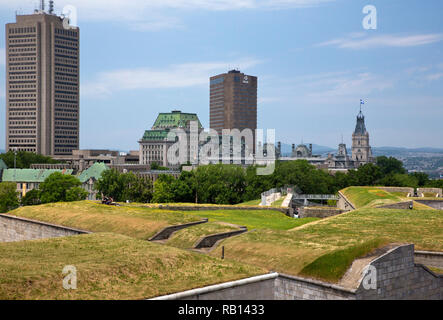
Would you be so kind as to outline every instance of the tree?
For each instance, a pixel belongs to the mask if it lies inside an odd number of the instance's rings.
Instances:
[[[103,195],[112,197],[116,201],[123,202],[127,200],[134,202],[143,202],[145,203],[150,201],[152,197],[152,184],[151,180],[138,177],[133,172],[125,173],[121,173],[115,169],[103,171],[100,179],[96,183],[95,188],[98,192],[103,194]]]
[[[393,157],[380,156],[376,158],[376,164],[384,175],[393,174],[397,174],[395,173],[402,174],[406,173],[408,172],[404,169],[402,161],[399,160]]]
[[[0,212],[4,213],[14,209],[18,207],[19,205],[18,194],[16,190],[16,184],[12,182],[1,182],[0,185]]]
[[[409,174],[411,177],[416,178],[418,183],[418,187],[422,187],[424,186],[428,183],[429,179],[429,178],[428,174],[421,172],[414,172]]]
[[[16,157],[16,168],[30,168],[30,164],[55,164],[61,162],[55,160],[50,157],[44,156],[42,155],[24,151],[18,151]],[[9,168],[14,168],[14,151],[10,151],[6,153],[0,154],[0,158],[4,161]]]
[[[28,206],[37,205],[41,203],[40,196],[40,191],[37,189],[33,189],[29,191],[25,194],[25,195],[21,200],[21,204],[24,206]]]
[[[44,182],[40,185],[41,195],[41,202],[43,203],[60,202],[67,201],[67,191],[74,187],[79,187],[82,183],[76,177],[69,175],[65,175],[60,172],[55,172],[46,178]]]
[[[152,203],[168,203],[173,202],[175,201],[174,197],[173,186],[175,178],[173,176],[164,174],[160,174],[158,178],[154,183],[154,191],[153,196],[151,200]]]
[[[76,186],[78,187],[73,187],[66,191],[66,198],[65,200],[69,202],[74,201],[78,201],[85,200],[87,197],[89,193],[85,190],[83,188]]]

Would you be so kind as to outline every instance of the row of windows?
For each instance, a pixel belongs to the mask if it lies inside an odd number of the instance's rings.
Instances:
[[[28,75],[24,76],[20,75],[12,75],[8,78],[10,78],[10,80],[24,80],[26,79],[30,80],[32,79],[36,79],[36,75]]]
[[[66,48],[70,49],[72,48],[74,50],[78,49],[78,43],[77,39],[73,39],[68,41],[64,40],[62,40],[58,37],[54,37],[56,38],[56,47],[61,48]]]
[[[9,121],[10,126],[21,125],[27,126],[31,126],[36,124],[36,121],[28,120],[30,121]]]
[[[36,38],[34,37],[26,37],[28,38],[16,39],[10,39],[9,41],[11,47],[13,43],[34,43],[36,42]]]
[[[61,54],[63,58],[64,57],[67,57],[63,55],[68,55],[66,56],[73,59],[77,59],[78,54],[78,50],[77,49],[73,49],[61,48],[56,46],[55,50],[55,54]]]
[[[9,30],[9,34],[14,34],[27,33],[31,33],[36,32],[36,28],[34,27],[26,27],[22,28],[10,28]]]
[[[18,62],[29,61],[35,61],[38,59],[34,56],[28,56],[22,57],[24,56],[19,56],[15,58],[11,56],[9,60],[10,64],[16,61]]]
[[[10,135],[25,134],[29,134],[27,135],[34,134],[35,136],[36,131],[34,130],[10,130]]]
[[[33,103],[13,103],[9,102],[10,110],[28,110],[28,108],[27,109],[17,108],[19,109],[15,108],[10,108],[12,107],[35,107],[35,102]]]
[[[27,89],[27,88],[31,89],[35,89],[36,87],[36,85],[34,84],[19,84],[17,85],[10,85],[9,88],[12,89]]]
[[[77,31],[73,31],[64,29],[55,29],[55,34],[66,35],[74,37],[78,37],[78,33]]]
[[[9,51],[11,54],[14,53],[24,53],[28,52],[28,53],[32,52],[35,56],[36,52],[36,48],[34,47],[30,47],[28,48],[10,48]],[[16,56],[18,55],[13,55]]]
[[[25,70],[36,70],[36,66],[35,64],[26,66],[23,66],[22,64],[20,65],[14,66],[10,66],[10,68],[9,68],[12,73],[12,71]]]
[[[56,79],[56,80],[69,81],[71,81],[76,82],[78,78],[77,76],[68,76],[70,77],[64,76],[58,76],[57,74]]]
[[[36,97],[36,94],[9,94],[9,97],[12,98],[17,98],[32,97]]]

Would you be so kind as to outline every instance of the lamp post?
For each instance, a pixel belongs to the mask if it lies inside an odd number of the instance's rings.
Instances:
[[[14,153],[14,180],[16,183],[16,161],[17,151],[17,147],[16,147],[13,149]]]

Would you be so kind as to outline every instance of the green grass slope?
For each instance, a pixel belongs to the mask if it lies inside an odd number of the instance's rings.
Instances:
[[[231,261],[218,259],[212,257],[146,241],[134,239],[126,236],[106,233],[97,233],[86,235],[10,243],[0,243],[0,299],[39,299],[143,299],[240,279],[260,274],[267,273],[264,269]],[[74,265],[77,270],[77,290],[65,290],[62,285],[64,276],[61,271],[67,265]]]

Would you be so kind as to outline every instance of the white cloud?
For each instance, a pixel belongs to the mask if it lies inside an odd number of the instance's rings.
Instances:
[[[94,80],[86,82],[81,88],[82,95],[93,97],[106,97],[117,91],[123,91],[145,89],[157,89],[178,88],[208,85],[209,77],[213,75],[217,72],[225,71],[228,66],[235,65],[242,69],[246,69],[255,66],[263,61],[255,59],[242,59],[242,60],[227,62],[215,62],[187,63],[170,66],[164,69],[145,68],[127,69],[114,70],[98,74]]]
[[[333,46],[346,49],[362,49],[382,47],[408,47],[419,46],[438,42],[443,40],[443,33],[433,34],[407,35],[406,36],[389,34],[383,35],[368,36],[363,33],[358,33],[356,34],[352,34],[345,38],[335,39],[318,44],[317,46]]]

